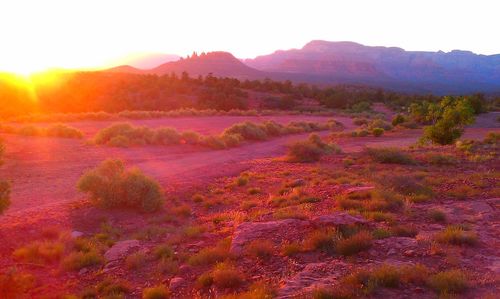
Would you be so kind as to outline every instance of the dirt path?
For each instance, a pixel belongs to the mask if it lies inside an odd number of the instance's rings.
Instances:
[[[235,174],[245,169],[250,161],[263,158],[280,156],[284,153],[286,144],[292,141],[305,138],[308,134],[300,134],[278,138],[265,142],[251,143],[241,147],[221,151],[201,150],[184,146],[160,147],[151,146],[125,149],[90,146],[80,141],[57,138],[39,138],[5,135],[7,147],[6,163],[2,168],[2,176],[13,181],[12,198],[12,205],[5,215],[1,217],[0,224],[11,221],[25,219],[31,215],[38,214],[49,215],[40,211],[54,211],[53,207],[73,202],[81,198],[75,187],[81,174],[108,158],[121,158],[130,166],[136,166],[160,181],[168,192],[200,185],[215,178]],[[372,137],[358,138],[350,138],[339,143],[345,152],[359,151],[365,146],[406,146],[415,142],[421,134],[421,130],[411,130],[398,135],[376,138]],[[192,129],[203,129],[214,132],[221,131],[223,127],[214,117],[203,123],[199,118],[195,118]],[[491,129],[471,128],[465,134],[465,138],[481,138]],[[344,123],[349,130],[353,128],[351,119],[342,117],[335,118]],[[179,128],[189,125],[190,120],[184,119],[170,125]],[[491,121],[487,121],[483,123],[491,126]],[[487,119],[496,120],[488,114]],[[291,121],[289,117],[280,121]],[[297,116],[295,120],[299,120],[301,116]],[[242,121],[241,117],[235,122]],[[324,131],[322,135],[329,134]]]

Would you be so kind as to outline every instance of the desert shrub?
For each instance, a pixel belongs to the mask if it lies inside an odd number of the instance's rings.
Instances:
[[[392,130],[392,125],[389,123],[381,119],[375,119],[368,124],[368,129],[370,129],[372,130],[376,128],[381,128],[385,130],[386,131]]]
[[[181,139],[181,134],[176,130],[172,128],[160,128],[156,130],[155,130],[152,141],[153,144],[158,145],[170,145],[179,144]]]
[[[82,192],[90,194],[92,201],[98,205],[107,208],[125,207],[137,209],[147,212],[151,212],[156,210],[161,207],[164,201],[164,195],[158,183],[151,178],[145,175],[138,169],[126,170],[122,161],[109,159],[104,161],[97,167],[85,173],[78,182],[78,189]]]
[[[439,166],[448,165],[452,165],[456,163],[456,159],[454,156],[450,155],[437,154],[429,153],[431,154],[427,154],[425,158],[426,158],[427,162],[433,165],[441,165]]]
[[[116,280],[110,278],[106,278],[102,281],[96,285],[96,291],[102,296],[106,298],[122,298],[130,292],[130,287],[128,283],[124,281]]]
[[[11,203],[10,198],[11,189],[11,185],[8,181],[4,180],[0,180],[0,215],[4,213],[7,210]]]
[[[226,145],[222,137],[209,135],[210,136],[205,136],[202,140],[201,144],[212,149],[220,150],[226,148]]]
[[[83,138],[83,133],[78,129],[62,124],[56,124],[51,126],[50,126],[45,130],[45,134],[48,136],[54,137],[69,138],[76,138],[78,139]]]
[[[268,136],[279,136],[284,134],[285,132],[285,127],[273,121],[266,121],[261,124],[261,125]]]
[[[368,155],[374,160],[380,163],[395,164],[414,164],[415,162],[413,158],[408,154],[404,152],[400,149],[392,147],[387,147],[383,148],[366,148],[365,150]]]
[[[500,133],[495,132],[491,131],[490,133],[489,131],[483,141],[484,143],[491,144],[498,144],[500,140]]]
[[[430,276],[427,283],[431,288],[437,292],[445,295],[450,294],[460,293],[466,290],[468,286],[468,280],[465,274],[461,271],[457,269],[458,270],[451,270],[440,272]]]
[[[335,245],[337,241],[340,237],[340,233],[334,229],[328,229],[324,230],[316,230],[312,232],[308,235],[304,241],[304,245],[305,249],[310,250],[319,250],[331,253],[335,251]]]
[[[387,238],[391,236],[392,236],[392,232],[389,230],[382,228],[377,228],[372,231],[372,236],[376,239],[382,239]]]
[[[248,184],[249,180],[249,176],[246,174],[242,174],[234,180],[234,185],[241,186],[246,186]]]
[[[127,269],[132,270],[137,269],[143,266],[147,260],[147,255],[143,252],[136,252],[127,256],[125,260],[125,264]]]
[[[433,143],[442,145],[451,144],[460,137],[463,133],[465,125],[470,124],[474,121],[474,111],[468,99],[464,98],[444,97],[439,104],[432,105],[427,117],[433,124],[424,128],[424,133],[421,139],[422,143],[429,141]]]
[[[201,137],[199,133],[192,131],[185,131],[181,133],[181,143],[189,144],[193,144],[194,145],[199,143],[201,139]]]
[[[43,130],[39,128],[32,125],[27,125],[29,126],[24,126],[18,129],[18,134],[25,136],[42,136],[43,134]]]
[[[115,147],[120,147],[125,148],[131,146],[131,142],[129,138],[125,136],[121,135],[117,136],[115,136],[110,139],[107,143],[108,146]]]
[[[178,261],[177,261],[172,258],[164,258],[160,259],[157,265],[158,271],[163,274],[175,274],[177,273],[179,269],[179,265]]]
[[[369,131],[365,129],[357,129],[351,133],[351,136],[354,137],[365,137],[369,135]]]
[[[166,299],[170,298],[170,291],[165,285],[161,284],[153,287],[147,288],[146,287],[143,291],[142,298],[145,299]]]
[[[225,244],[221,243],[214,247],[205,248],[201,250],[197,253],[189,258],[188,263],[195,266],[202,265],[207,265],[212,264],[223,261],[231,257],[229,249]]]
[[[302,246],[300,243],[296,242],[287,242],[283,244],[281,250],[281,254],[285,256],[292,256],[297,254],[301,252],[302,250]]]
[[[245,250],[246,254],[251,255],[249,256],[260,258],[265,260],[270,258],[273,254],[274,250],[274,247],[272,242],[268,240],[253,240],[253,241],[246,245]]]
[[[218,263],[215,267],[211,274],[213,279],[213,283],[218,287],[223,288],[235,288],[240,286],[244,282],[244,278],[242,274],[238,271],[236,267],[231,264],[227,263]]]
[[[423,180],[423,179],[415,175],[408,175],[404,176],[398,175],[383,175],[377,180],[382,184],[389,187],[393,190],[405,196],[409,196],[411,200],[419,201],[423,201],[429,198],[433,195],[433,191],[431,187],[427,186]]]
[[[16,268],[11,268],[0,274],[0,298],[29,298],[26,293],[34,286],[35,280],[33,276],[29,274],[22,273],[15,269]]]
[[[226,135],[237,134],[241,135],[245,140],[264,140],[268,138],[266,131],[260,126],[252,122],[246,121],[246,122],[235,124],[225,130],[222,135]]]
[[[372,129],[372,133],[375,137],[379,137],[383,135],[385,131],[383,128],[379,128],[377,127]]]
[[[325,144],[317,134],[311,134],[307,141],[298,141],[289,145],[286,160],[292,162],[309,162],[318,161],[322,155],[332,152],[332,151],[339,152],[341,151],[339,147],[335,145]]]
[[[394,116],[391,122],[393,126],[396,126],[405,122],[406,120],[405,116],[401,114],[396,114],[398,115]]]
[[[20,248],[16,249],[13,253],[14,259],[19,260],[26,262],[39,263],[49,263],[59,261],[63,254],[65,248],[63,243],[57,241],[53,242],[47,241],[37,241],[30,244]]]
[[[358,126],[367,125],[369,121],[365,118],[361,118],[357,117],[358,118],[354,118],[353,123]]]
[[[402,225],[396,225],[392,227],[391,226],[391,230],[392,234],[397,236],[404,237],[414,237],[417,235],[418,231],[416,227],[412,225],[406,225],[400,224]]]
[[[372,237],[370,233],[365,231],[361,231],[351,236],[338,240],[336,244],[336,251],[342,255],[349,256],[368,249],[371,247]]]
[[[275,289],[265,283],[257,282],[252,284],[249,288],[249,290],[242,293],[227,295],[220,298],[222,299],[268,299],[275,298],[277,294]]]
[[[115,124],[108,127],[100,130],[94,137],[94,142],[97,144],[108,144],[109,141],[113,138],[119,136],[127,137],[133,133],[134,129],[134,128],[131,124],[127,123],[118,123],[120,124]]]
[[[209,288],[213,283],[213,277],[211,272],[204,272],[206,273],[202,273],[197,279],[196,282],[196,286],[199,288]]]
[[[459,226],[448,226],[442,231],[438,233],[435,237],[436,240],[441,243],[445,243],[457,245],[475,245],[477,242],[477,234],[471,231],[467,231],[463,228]]]
[[[239,145],[243,141],[243,137],[239,134],[225,134],[221,136],[221,138],[224,143],[226,147],[235,147]]]
[[[247,190],[248,194],[253,195],[260,194],[262,192],[260,188],[254,187],[252,188],[250,188]]]
[[[105,261],[102,255],[96,251],[92,250],[87,252],[72,252],[67,256],[63,258],[62,263],[63,268],[67,270],[76,271],[80,270],[80,269],[96,265],[100,265]]]
[[[428,211],[429,218],[430,217],[433,221],[440,222],[446,222],[447,216],[446,218],[446,214],[443,211],[435,209]]]

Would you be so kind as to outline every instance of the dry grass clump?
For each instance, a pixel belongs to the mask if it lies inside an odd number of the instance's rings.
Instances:
[[[447,295],[452,294],[461,293],[468,288],[468,280],[464,272],[460,270],[456,269],[457,270],[450,270],[437,273],[429,277],[427,282],[429,287],[439,293],[443,295]]]
[[[98,252],[94,250],[85,252],[79,251],[70,253],[69,255],[63,258],[62,263],[63,268],[67,270],[73,271],[77,271],[84,268],[93,266],[103,264],[104,260],[103,256]]]
[[[143,290],[142,299],[166,299],[170,298],[170,291],[165,285],[161,284],[153,287],[146,288]]]
[[[392,147],[386,147],[384,148],[366,148],[365,151],[373,160],[380,163],[391,164],[401,164],[410,165],[415,164],[415,160],[408,154],[398,148]]]
[[[213,247],[204,248],[197,253],[192,256],[188,259],[188,263],[194,266],[216,264],[214,263],[222,262],[233,257],[229,251],[229,241],[223,240]]]
[[[13,253],[14,259],[19,260],[24,262],[37,263],[50,263],[59,261],[63,255],[65,248],[64,244],[59,241],[35,241],[35,242],[17,249]]]
[[[282,244],[281,250],[281,254],[285,256],[293,256],[301,252],[302,252],[303,248],[302,244],[298,242],[286,242]]]
[[[125,281],[119,280],[114,280],[107,277],[102,281],[97,284],[95,289],[96,289],[97,294],[92,294],[94,295],[95,298],[98,293],[102,298],[124,298],[126,294],[130,293],[130,288],[129,284]],[[90,295],[89,298],[93,298]],[[87,297],[81,296],[85,298]]]
[[[11,189],[11,183],[5,180],[0,180],[0,215],[4,213],[10,205],[11,203],[10,197]]]
[[[31,275],[20,272],[14,268],[11,268],[0,274],[0,298],[30,298],[25,293],[33,287],[35,283],[35,278]]]
[[[478,240],[477,234],[474,232],[465,230],[463,227],[457,226],[448,226],[442,231],[436,234],[435,238],[437,242],[458,245],[475,245]]]
[[[308,235],[304,241],[303,245],[305,250],[318,250],[330,253],[333,253],[335,250],[335,245],[337,240],[341,237],[340,233],[335,229],[324,229],[322,230],[315,230]]]
[[[340,149],[337,145],[324,143],[321,139],[318,134],[311,134],[307,141],[298,141],[289,145],[287,154],[286,161],[293,162],[311,162],[318,161],[323,155],[334,152],[338,153],[342,151]]]
[[[375,137],[379,137],[383,135],[385,131],[383,128],[379,128],[377,127],[372,129],[372,133]]]
[[[249,290],[244,292],[222,296],[221,299],[268,299],[275,298],[277,294],[275,289],[267,284],[261,282],[257,282],[252,284],[249,288]]]
[[[370,191],[365,191],[353,192],[337,199],[337,204],[340,209],[347,210],[355,210],[363,213],[367,216],[380,218],[385,217],[381,221],[387,220],[391,218],[391,215],[382,213],[383,212],[400,210],[403,205],[403,200],[401,196],[389,190],[382,190],[376,191],[372,190]]]
[[[429,217],[434,221],[439,222],[446,222],[447,218],[445,213],[442,211],[437,209],[433,209],[428,212]]]
[[[416,227],[412,225],[408,224],[399,224],[401,225],[396,225],[391,227],[391,230],[392,234],[397,236],[404,237],[415,237],[418,233],[418,231]]]
[[[225,262],[216,264],[213,270],[205,273],[198,277],[197,282],[198,287],[210,287],[212,284],[220,288],[227,289],[236,288],[242,285],[244,281],[244,277],[235,266],[230,263]]]
[[[379,184],[391,189],[396,192],[414,202],[421,202],[429,200],[434,194],[432,189],[427,183],[424,178],[417,175],[405,174],[406,175],[392,174],[386,175],[379,175],[376,180],[380,183]]]
[[[443,166],[448,165],[452,165],[456,164],[457,160],[457,158],[452,155],[446,154],[432,153],[428,153],[425,157],[425,159],[429,164]]]
[[[336,245],[336,252],[342,255],[348,256],[353,255],[362,251],[364,251],[370,248],[372,244],[372,236],[369,232],[365,231],[361,231],[346,238],[342,238],[337,240]]]
[[[247,255],[258,258],[265,260],[269,259],[273,254],[274,252],[274,245],[271,241],[267,240],[261,240],[257,239],[259,240],[254,240],[245,246],[245,251]]]
[[[135,270],[140,268],[145,264],[147,260],[147,255],[143,252],[136,252],[127,256],[125,260],[125,265],[127,269],[131,270]]]
[[[78,183],[78,189],[83,192],[90,194],[92,202],[100,206],[106,208],[114,208],[119,207],[132,208],[146,212],[151,212],[160,208],[164,202],[164,197],[162,189],[156,181],[145,175],[138,169],[126,170],[122,160],[113,160],[109,159],[102,162],[98,167],[87,172],[81,177]]]

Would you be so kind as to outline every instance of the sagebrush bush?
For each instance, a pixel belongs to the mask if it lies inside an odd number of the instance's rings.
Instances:
[[[145,175],[138,169],[126,170],[122,161],[109,159],[104,161],[97,167],[85,173],[78,182],[78,189],[82,192],[88,193],[92,201],[101,207],[108,208],[124,207],[137,209],[146,212],[151,212],[160,208],[164,202],[164,197],[163,192],[159,184],[151,178]]]
[[[392,125],[395,126],[396,126],[405,122],[406,120],[405,116],[401,114],[397,114],[397,115],[393,117],[392,121]]]
[[[415,164],[415,160],[408,154],[398,148],[390,147],[383,148],[366,148],[365,150],[368,155],[374,160],[380,163],[395,164]]]
[[[303,141],[298,141],[289,145],[286,160],[290,162],[312,162],[317,161],[324,155],[333,152],[339,153],[341,150],[337,145],[324,143],[321,139],[318,134],[311,134],[307,140]]]
[[[54,137],[69,138],[76,138],[78,139],[83,138],[83,132],[78,129],[62,124],[56,124],[51,126],[50,126],[45,130],[45,134],[48,136]]]
[[[377,127],[372,129],[372,133],[375,137],[379,137],[383,135],[385,131],[383,128],[379,128]]]
[[[370,129],[372,130],[376,128],[381,128],[386,131],[388,131],[392,129],[392,125],[389,123],[381,119],[375,119],[368,124],[368,129]]]
[[[228,128],[224,131],[222,135],[227,135],[238,134],[242,136],[246,140],[264,140],[268,138],[268,136],[264,128],[252,122],[247,121],[245,122],[236,124]]]

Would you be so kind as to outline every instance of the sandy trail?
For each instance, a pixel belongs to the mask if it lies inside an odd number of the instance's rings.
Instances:
[[[84,197],[75,188],[79,177],[86,171],[108,158],[122,158],[128,166],[136,166],[157,179],[169,191],[185,189],[200,185],[212,179],[236,174],[248,167],[248,163],[253,160],[283,155],[286,146],[289,142],[305,138],[309,134],[297,134],[278,138],[263,142],[257,142],[231,149],[219,151],[207,150],[186,146],[173,146],[169,147],[151,146],[124,149],[85,145],[83,141],[58,138],[39,138],[4,135],[7,147],[6,162],[0,175],[13,181],[12,196],[12,205],[5,215],[1,217],[0,223],[24,219],[43,211],[58,210],[52,208],[73,202]],[[165,125],[174,127],[213,133],[219,132],[233,123],[242,121],[250,118],[236,117],[220,117],[224,120],[213,117],[201,118],[200,117],[144,121],[136,123],[153,126]],[[414,143],[421,134],[421,130],[410,130],[401,135],[388,136],[380,138],[369,137],[361,138],[351,138],[341,141],[340,145],[346,153],[359,151],[365,146],[406,146]],[[477,122],[486,127],[467,129],[465,138],[482,138],[492,128],[497,128],[496,116],[486,115]],[[281,116],[277,118],[261,118],[262,120],[273,119],[283,123],[295,120],[325,121],[331,117]],[[101,127],[109,125],[105,122],[82,122],[74,125],[85,129],[87,134],[91,134]],[[344,117],[334,117],[346,125],[347,130],[354,129],[351,119]],[[322,131],[322,136],[329,133]]]

